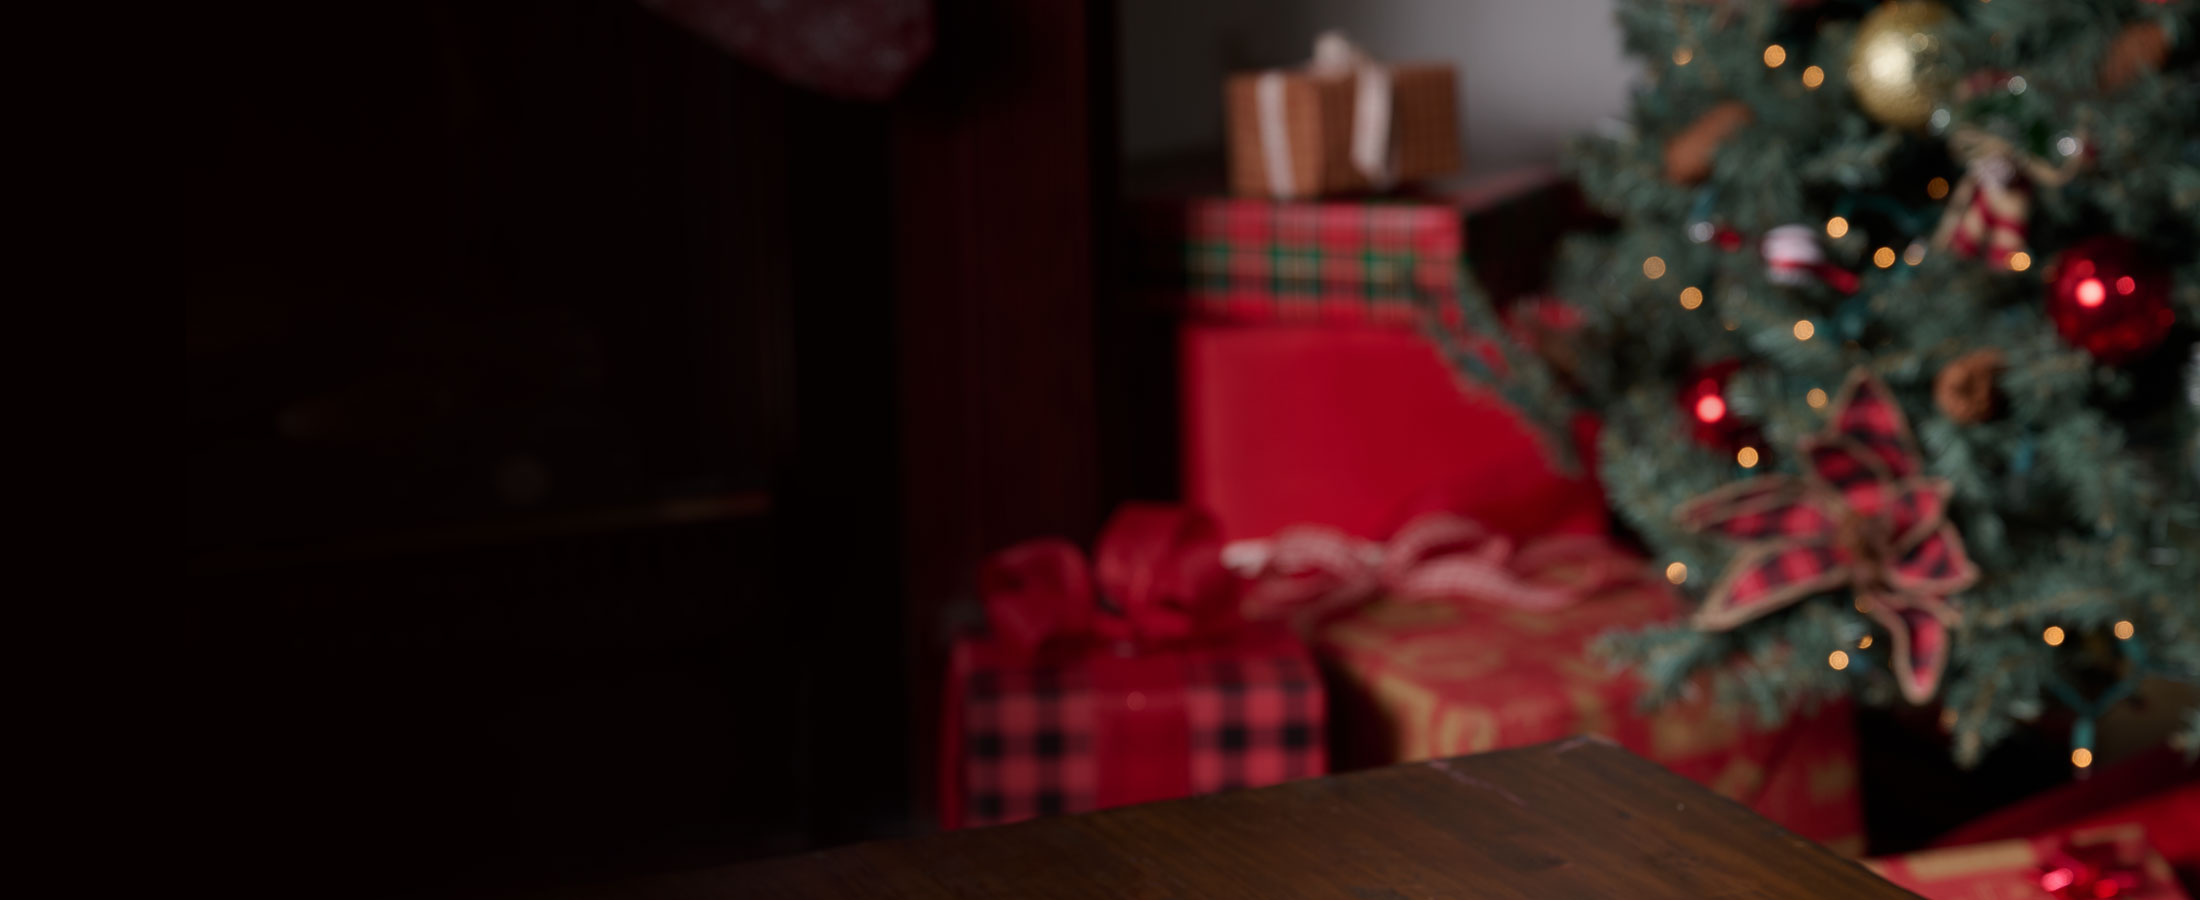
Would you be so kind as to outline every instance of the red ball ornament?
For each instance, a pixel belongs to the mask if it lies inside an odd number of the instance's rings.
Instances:
[[[1731,450],[1739,437],[1750,428],[1730,407],[1726,397],[1727,382],[1740,367],[1738,360],[1724,360],[1700,368],[1683,381],[1679,401],[1684,418],[1689,424],[1693,438],[1706,446]]]
[[[2084,240],[2061,252],[2049,279],[2048,313],[2059,334],[2068,342],[2086,350],[2102,362],[2115,365],[2133,361],[2153,350],[2164,338],[2176,319],[2168,300],[2170,286],[2168,269],[2148,258],[2133,241],[2116,235],[2102,235]]]

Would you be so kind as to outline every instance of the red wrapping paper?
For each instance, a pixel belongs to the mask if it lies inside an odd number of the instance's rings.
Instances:
[[[1419,512],[1454,511],[1516,537],[1557,532],[1601,533],[1607,522],[1600,490],[1584,476],[1562,477],[1546,460],[1546,448],[1493,396],[1464,390],[1428,340],[1414,329],[1363,324],[1292,325],[1190,322],[1179,331],[1183,485],[1188,501],[1214,511],[1225,540],[1262,537],[1307,521],[1334,526],[1361,537],[1381,540]]]

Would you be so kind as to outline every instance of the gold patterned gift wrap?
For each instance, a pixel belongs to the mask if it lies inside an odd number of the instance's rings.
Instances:
[[[1638,711],[1639,680],[1608,668],[1590,656],[1589,645],[1604,631],[1674,619],[1682,613],[1679,599],[1661,583],[1632,581],[1602,590],[1574,607],[1548,612],[1524,612],[1471,601],[1381,601],[1320,626],[1312,637],[1330,685],[1338,767],[1358,767],[1457,755],[1542,742],[1580,733],[1599,733],[1760,813],[1797,833],[1853,855],[1862,851],[1862,823],[1856,776],[1856,744],[1850,708],[1841,704],[1794,716],[1779,729],[1755,728],[1744,710],[1714,708],[1708,701],[1683,701],[1649,714]]]

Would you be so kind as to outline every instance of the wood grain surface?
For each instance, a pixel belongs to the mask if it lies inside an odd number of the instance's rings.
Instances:
[[[1344,898],[1370,900],[1440,898],[1901,898],[1913,896],[1847,860],[1604,740],[1580,737],[1538,746],[1292,782],[1272,787],[818,852],[779,860],[657,876],[561,893],[565,897],[694,898],[769,897],[816,898]]]

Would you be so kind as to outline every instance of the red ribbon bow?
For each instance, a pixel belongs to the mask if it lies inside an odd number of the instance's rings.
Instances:
[[[1161,645],[1228,630],[1236,621],[1237,584],[1221,564],[1221,541],[1214,520],[1202,511],[1167,505],[1134,503],[1120,506],[1102,531],[1090,566],[1078,546],[1056,537],[1027,541],[994,554],[982,565],[980,588],[992,632],[1003,644],[1031,652],[1048,643],[1097,640]]]
[[[1525,610],[1546,611],[1574,606],[1595,590],[1637,573],[1634,559],[1617,553],[1600,536],[1564,535],[1535,540],[1516,550],[1513,540],[1470,520],[1447,513],[1432,513],[1412,519],[1386,543],[1361,539],[1327,526],[1303,525],[1286,528],[1271,539],[1234,542],[1224,549],[1224,561],[1233,572],[1258,580],[1247,594],[1243,608],[1248,618],[1322,617],[1352,609],[1386,595],[1410,600],[1475,599]]]
[[[2066,838],[2062,846],[2048,854],[2039,867],[2039,885],[2049,894],[2062,900],[2103,900],[2127,895],[2145,886],[2146,880],[2142,862],[2129,859],[2122,844],[2115,842],[2079,845]]]
[[[1951,596],[1974,585],[1979,575],[1946,511],[1952,488],[1945,479],[1928,477],[1903,414],[1886,386],[1862,368],[1853,372],[1833,407],[1825,430],[1799,442],[1808,475],[1766,475],[1727,485],[1683,503],[1675,513],[1682,525],[1746,542],[1708,594],[1695,619],[1700,628],[1722,631],[1775,611],[1813,594],[1849,587],[1861,608],[1888,630],[1892,638],[1892,666],[1903,695],[1913,703],[1923,703],[1935,693],[1948,656],[1949,630],[1961,620]]]

